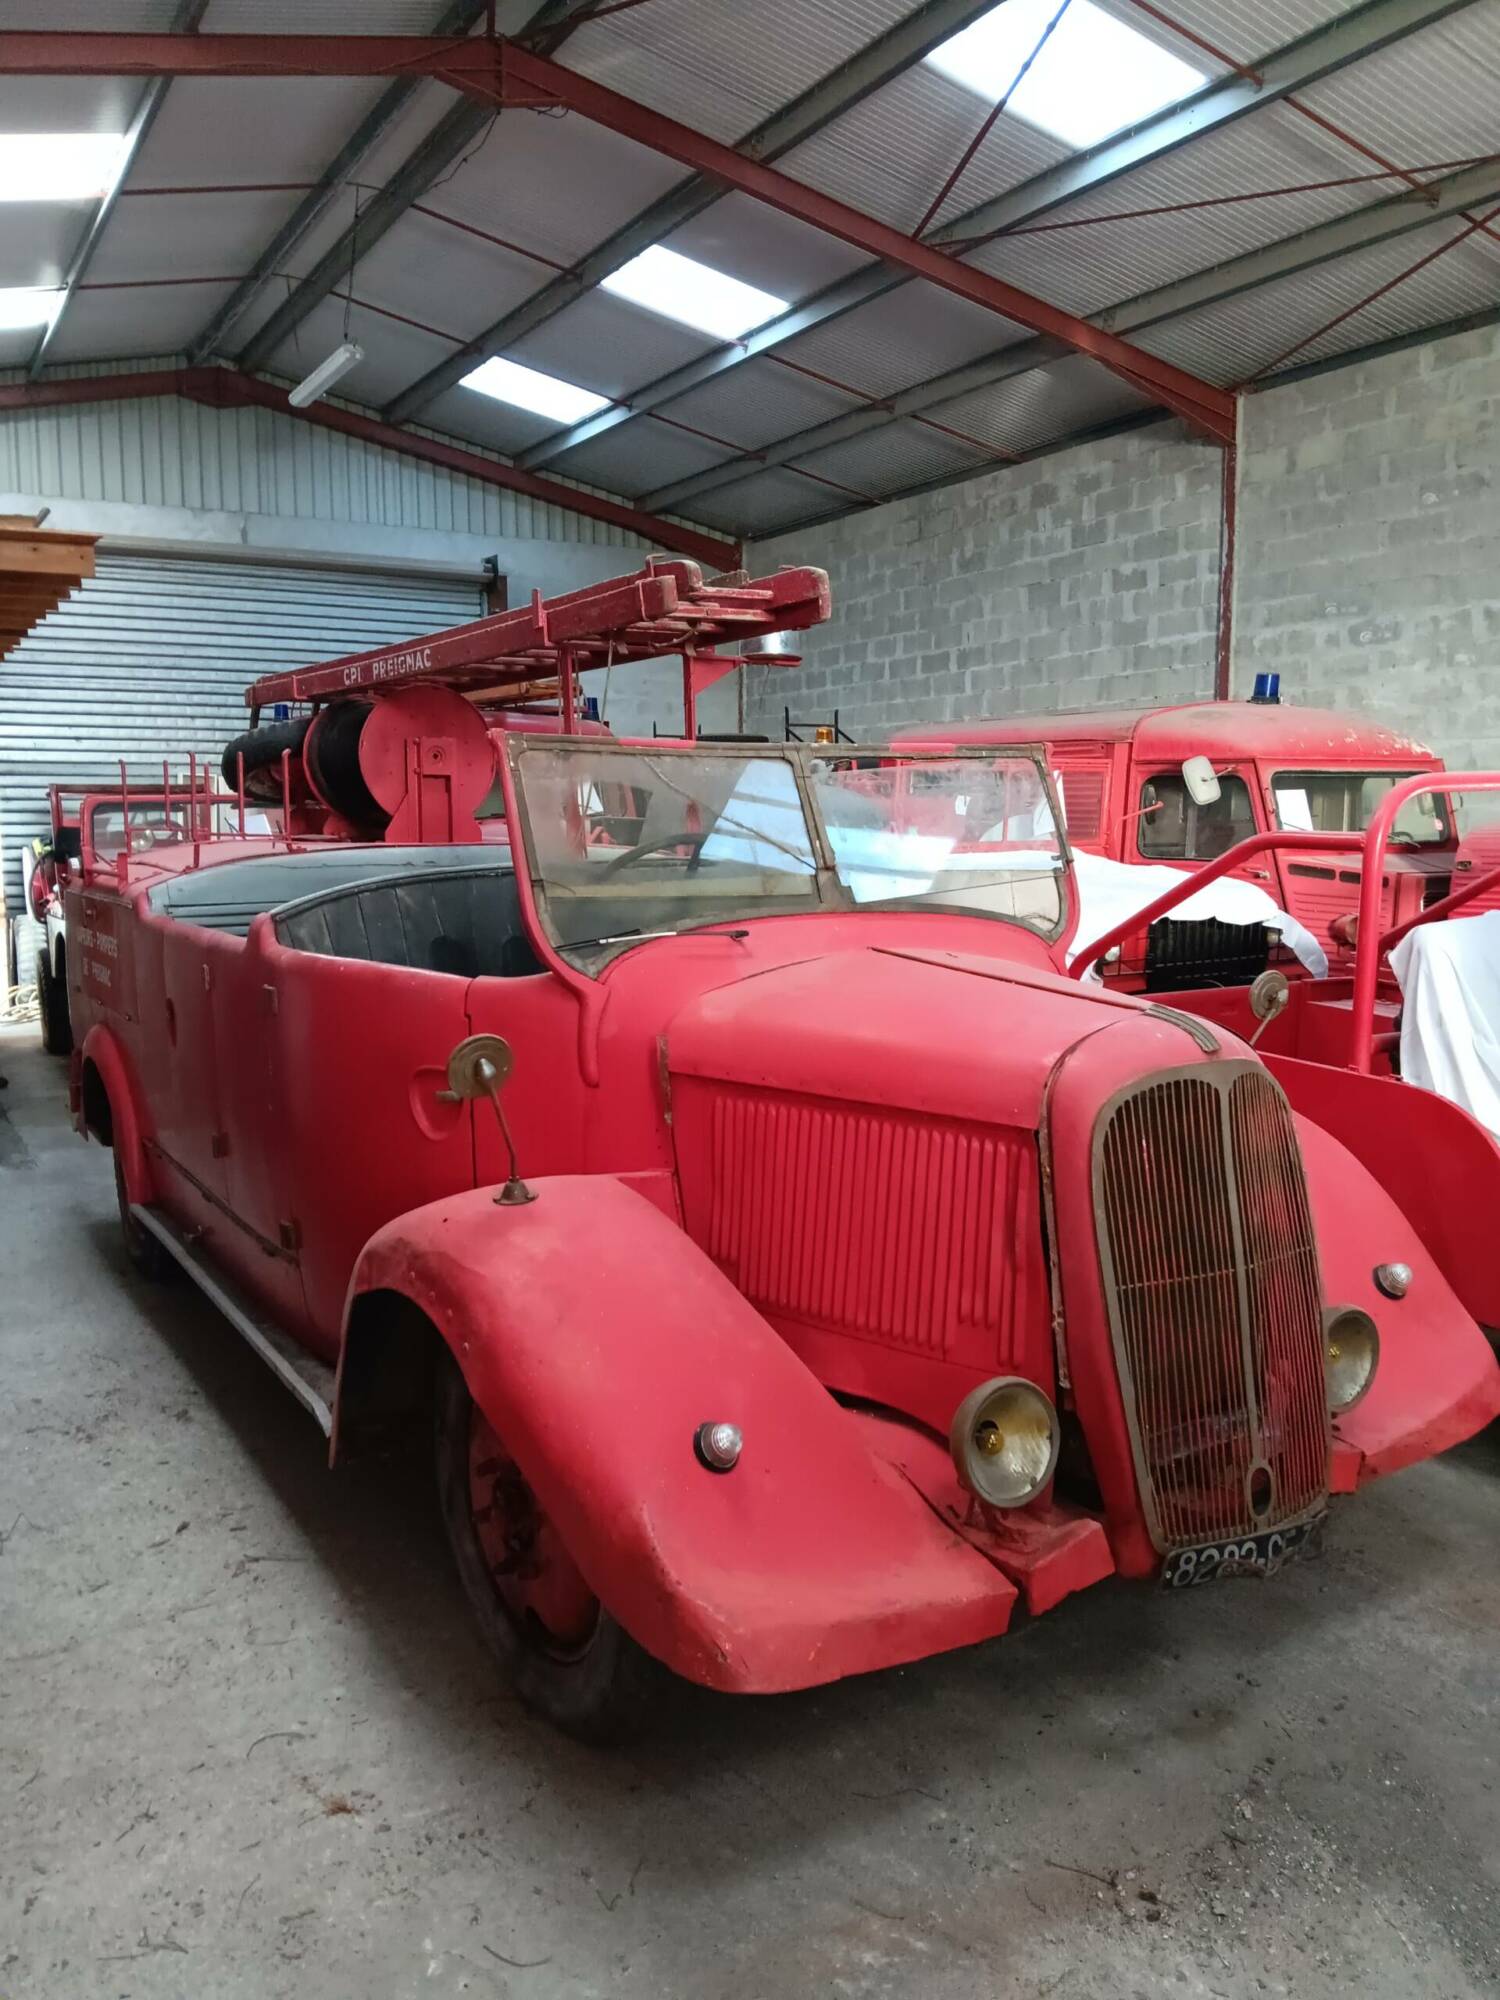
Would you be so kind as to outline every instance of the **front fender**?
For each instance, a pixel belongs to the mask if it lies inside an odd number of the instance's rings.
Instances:
[[[1370,1390],[1350,1411],[1335,1419],[1335,1487],[1339,1491],[1439,1453],[1477,1432],[1500,1413],[1500,1366],[1482,1330],[1457,1297],[1414,1224],[1354,1156],[1322,1127],[1296,1116],[1317,1235],[1325,1301],[1360,1306],[1375,1320],[1381,1339],[1380,1362]],[[1372,1275],[1378,1263],[1407,1262],[1414,1276],[1406,1298],[1392,1301],[1380,1292]]]
[[[611,1176],[540,1179],[535,1204],[506,1209],[484,1189],[421,1207],[382,1229],[364,1250],[350,1283],[349,1308],[368,1291],[397,1291],[424,1311],[454,1353],[473,1396],[504,1440],[600,1601],[641,1645],[683,1677],[725,1690],[770,1692],[817,1684],[1003,1633],[1017,1592],[1002,1575],[940,1521],[907,1481],[866,1446],[858,1425],[681,1229],[650,1201]],[[705,1470],[692,1448],[699,1424],[732,1420],[745,1435],[741,1462],[727,1475]]]

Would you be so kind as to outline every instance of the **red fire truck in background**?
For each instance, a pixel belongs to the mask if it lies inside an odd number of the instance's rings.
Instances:
[[[1263,889],[1335,958],[1347,957],[1347,941],[1329,928],[1358,902],[1364,833],[1379,802],[1403,779],[1444,768],[1432,750],[1397,730],[1352,714],[1280,703],[1279,690],[1267,699],[913,725],[895,733],[896,746],[1040,743],[1058,789],[1072,846],[1127,865],[1167,865],[1196,872],[1252,836],[1282,830],[1348,835],[1317,852],[1256,849],[1224,872]],[[1203,919],[1167,922],[1126,935],[1115,974],[1157,991],[1237,982],[1266,964],[1265,939],[1249,928]],[[1463,852],[1446,799],[1411,796],[1382,859],[1385,923],[1401,923],[1444,894],[1475,858]]]

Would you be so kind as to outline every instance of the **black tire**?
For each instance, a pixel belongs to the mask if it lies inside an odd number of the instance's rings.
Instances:
[[[48,1054],[60,1056],[68,1054],[73,1046],[66,983],[52,973],[47,952],[43,951],[37,954],[36,978],[43,1048]]]
[[[652,1683],[660,1669],[600,1605],[587,1638],[568,1649],[556,1645],[531,1613],[519,1618],[500,1592],[480,1540],[470,1495],[470,1438],[476,1410],[459,1368],[445,1350],[437,1372],[434,1403],[436,1467],[441,1511],[463,1588],[487,1646],[527,1706],[566,1733],[594,1745],[617,1742],[638,1731]]]
[[[114,1175],[122,1236],[127,1256],[133,1268],[143,1276],[155,1282],[163,1282],[176,1274],[177,1264],[160,1240],[142,1225],[132,1214],[118,1149],[114,1153]]]

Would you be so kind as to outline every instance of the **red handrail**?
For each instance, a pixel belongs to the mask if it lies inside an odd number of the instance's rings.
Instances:
[[[1262,852],[1288,850],[1300,852],[1349,854],[1361,845],[1361,836],[1344,833],[1309,832],[1279,829],[1250,836],[1211,861],[1182,876],[1182,881],[1143,909],[1125,919],[1079,952],[1070,969],[1072,977],[1081,979],[1091,965],[1132,934],[1151,923],[1208,884],[1234,870]]]
[[[1446,797],[1467,791],[1500,791],[1500,773],[1435,773],[1418,774],[1393,786],[1380,803],[1363,834],[1302,832],[1284,829],[1253,835],[1183,878],[1182,882],[1078,952],[1070,971],[1078,979],[1112,948],[1178,906],[1198,889],[1236,869],[1255,856],[1268,851],[1359,853],[1361,866],[1349,1068],[1370,1074],[1375,1047],[1374,1010],[1381,960],[1391,947],[1412,929],[1470,901],[1500,875],[1498,868],[1385,933],[1380,932],[1380,909],[1385,873],[1384,859],[1395,817],[1410,799],[1429,795]],[[1382,856],[1381,867],[1368,865],[1375,854]]]

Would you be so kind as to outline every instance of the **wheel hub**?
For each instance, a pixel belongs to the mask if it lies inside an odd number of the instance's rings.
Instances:
[[[496,1591],[513,1620],[527,1638],[553,1652],[577,1651],[593,1633],[599,1615],[599,1604],[520,1471],[476,1404],[471,1414],[469,1464],[470,1507],[477,1535]]]

